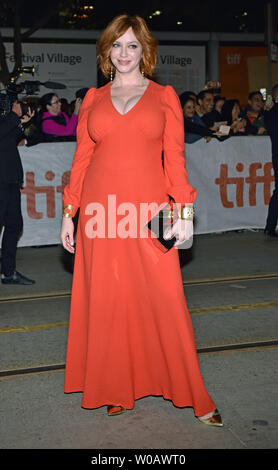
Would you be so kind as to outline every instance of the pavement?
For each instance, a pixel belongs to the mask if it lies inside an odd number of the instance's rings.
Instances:
[[[0,414],[0,449],[50,450],[89,449],[92,456],[100,452],[131,449],[146,452],[151,449],[188,451],[202,450],[239,450],[278,449],[278,402],[277,397],[278,375],[277,371],[278,349],[278,241],[265,238],[263,231],[245,231],[195,236],[192,250],[179,252],[185,292],[194,328],[200,366],[206,387],[221,413],[224,423],[222,428],[209,427],[197,421],[191,408],[178,408],[162,397],[150,396],[136,400],[134,409],[113,418],[107,416],[106,407],[90,410],[81,408],[81,393],[64,394],[64,368],[72,272],[72,258],[60,246],[26,247],[18,249],[17,270],[37,281],[34,286],[0,286],[0,383],[1,391]],[[61,369],[34,372],[33,368],[61,364]],[[9,370],[22,371],[15,375],[6,375]],[[221,346],[230,346],[221,351]],[[244,348],[236,347],[245,344]]]

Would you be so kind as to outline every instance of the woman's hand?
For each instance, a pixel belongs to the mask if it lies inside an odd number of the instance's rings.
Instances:
[[[177,240],[174,245],[174,246],[178,246],[185,242],[183,241],[189,240],[192,236],[193,238],[193,221],[181,219],[182,218],[178,218],[176,222],[173,225],[171,229],[166,229],[164,235],[164,239],[170,239],[174,237],[175,236]]]
[[[245,129],[246,125],[247,125],[247,121],[245,119],[241,119],[243,120],[239,121],[238,125],[238,129]]]
[[[221,82],[217,81],[207,81],[204,87],[203,86],[203,90],[212,89],[216,89],[221,88]]]
[[[242,129],[244,130],[246,126],[246,124],[247,124],[245,119],[240,119],[242,120],[238,120],[232,123],[231,127],[234,132],[235,133],[241,130]]]
[[[221,122],[217,123],[213,123],[215,124],[211,127],[209,129],[213,131],[217,131],[215,132],[219,131],[219,129],[222,124]]]
[[[274,102],[273,101],[271,102],[265,103],[263,109],[267,111],[268,111],[274,106]]]
[[[63,217],[62,222],[60,237],[64,248],[71,253],[74,253],[75,249],[74,248],[74,225],[71,217]]]
[[[77,98],[75,102],[74,114],[78,115],[81,107],[82,102],[81,98]]]

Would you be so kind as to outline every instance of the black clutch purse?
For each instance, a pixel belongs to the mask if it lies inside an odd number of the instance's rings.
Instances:
[[[151,220],[147,223],[146,228],[153,242],[161,251],[166,252],[170,250],[174,245],[177,240],[175,236],[170,239],[165,239],[164,234],[167,229],[172,228],[172,226],[177,219],[178,215],[173,209],[173,205],[169,204],[165,204],[165,205],[158,213],[153,216]]]
[[[167,252],[174,246],[177,239],[175,236],[170,239],[165,239],[164,236],[165,232],[170,229],[177,220],[179,216],[178,210],[176,205],[170,202],[165,204],[158,213],[153,216],[151,220],[147,223],[146,228],[155,246],[163,252]],[[193,236],[176,246],[179,249],[188,249],[192,247],[193,241]],[[194,212],[192,214],[192,221]],[[193,208],[190,210],[193,211]]]

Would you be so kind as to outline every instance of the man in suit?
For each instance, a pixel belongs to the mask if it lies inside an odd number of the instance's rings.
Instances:
[[[265,111],[264,118],[264,123],[271,140],[272,150],[272,160],[274,172],[275,180],[275,186],[269,205],[268,214],[264,233],[268,236],[278,238],[278,234],[276,233],[276,229],[278,217],[278,83],[272,88],[272,95],[274,103],[270,109]]]
[[[22,124],[28,122],[33,115],[29,108],[29,114],[22,116],[22,111],[21,106],[18,102],[14,102],[10,113],[0,118],[0,229],[4,224],[4,231],[2,239],[1,259],[1,280],[2,284],[21,284],[26,285],[35,284],[34,280],[29,279],[16,271],[16,254],[18,238],[23,228],[23,222],[21,210],[21,188],[23,181],[23,170],[21,161],[17,146],[17,142],[23,135],[23,129]]]

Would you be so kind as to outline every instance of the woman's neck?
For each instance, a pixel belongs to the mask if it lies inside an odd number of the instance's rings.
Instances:
[[[146,85],[147,81],[142,75],[139,70],[135,70],[135,71],[128,73],[123,73],[116,71],[115,77],[112,83],[114,88],[115,87],[127,87],[142,86]]]

